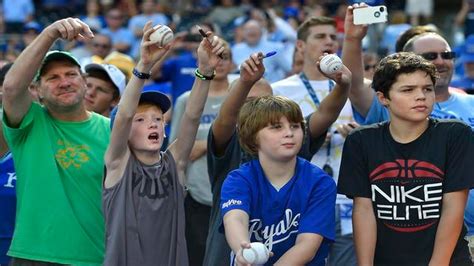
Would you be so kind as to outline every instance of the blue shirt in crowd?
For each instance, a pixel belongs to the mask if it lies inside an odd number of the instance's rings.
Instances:
[[[221,194],[221,208],[223,218],[227,212],[235,209],[244,210],[249,216],[249,229],[250,241],[264,243],[274,254],[265,265],[272,265],[287,251],[295,245],[298,234],[303,233],[312,233],[320,235],[324,238],[314,258],[308,265],[325,265],[325,260],[328,255],[330,244],[335,238],[335,211],[336,185],[332,178],[319,168],[306,160],[298,157],[296,164],[295,175],[282,187],[278,190],[272,185],[265,175],[259,161],[255,159],[243,165],[229,174],[224,182]]]
[[[12,153],[8,152],[0,159],[0,229],[0,265],[8,265],[9,258],[6,254],[9,248],[12,239],[14,228],[16,208],[16,194],[15,190],[16,182],[16,176],[13,161]]]

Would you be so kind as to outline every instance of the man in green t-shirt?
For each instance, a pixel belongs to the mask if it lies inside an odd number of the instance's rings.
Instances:
[[[46,28],[20,55],[6,76],[4,83],[3,103],[4,113],[4,134],[12,153],[17,173],[17,201],[15,229],[8,255],[13,257],[12,265],[102,264],[104,252],[104,222],[101,206],[101,187],[103,174],[104,154],[109,140],[110,130],[108,118],[86,111],[83,100],[86,89],[86,81],[76,59],[66,51],[47,51],[57,39],[73,40],[90,39],[93,35],[88,26],[77,18],[67,18],[55,22]],[[33,101],[28,91],[28,87],[34,77],[37,84],[37,90],[41,105]]]

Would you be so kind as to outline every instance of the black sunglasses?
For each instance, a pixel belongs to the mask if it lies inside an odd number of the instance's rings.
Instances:
[[[435,52],[429,52],[420,54],[421,56],[427,60],[428,60],[432,61],[437,59],[438,58],[438,54],[440,55],[442,59],[446,60],[450,60],[454,58],[455,58],[456,54],[455,52],[450,51],[448,52],[443,52],[439,53]]]
[[[93,46],[97,48],[109,49],[111,46],[109,44],[93,43]]]

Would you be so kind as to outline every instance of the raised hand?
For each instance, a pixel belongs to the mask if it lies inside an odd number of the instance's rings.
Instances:
[[[263,64],[263,53],[259,52],[260,53],[255,53],[251,55],[248,59],[243,62],[240,67],[240,80],[244,82],[250,82],[254,83],[260,79],[263,75],[265,71],[265,68]]]
[[[164,58],[166,54],[174,43],[173,41],[169,43],[163,47],[159,47],[155,42],[150,41],[150,35],[157,30],[158,30],[161,25],[158,25],[158,27],[153,27],[151,21],[148,21],[145,25],[143,30],[144,34],[141,43],[141,49],[140,60],[144,65],[148,65],[153,64],[160,60]]]
[[[77,18],[67,18],[56,21],[50,25],[44,30],[46,35],[50,37],[53,41],[59,38],[61,38],[69,41],[76,40],[82,41],[88,39],[92,39],[94,36],[91,30],[87,24]]]
[[[353,12],[354,9],[361,8],[367,8],[368,6],[367,4],[363,3],[358,4],[356,3],[346,9],[346,12],[344,24],[345,38],[348,39],[354,39],[361,40],[365,37],[367,33],[368,25],[355,25],[353,22],[354,17]]]
[[[210,31],[206,32],[207,38],[203,38],[198,48],[197,53],[198,55],[199,69],[203,75],[212,76],[213,73],[217,65],[221,59],[220,55],[224,50],[223,41],[219,37],[215,35]]]
[[[347,88],[351,86],[352,78],[352,72],[344,65],[342,65],[341,69],[331,74],[327,74],[322,71],[320,67],[320,60],[328,53],[324,53],[323,56],[319,57],[319,58],[316,64],[319,70],[322,74],[328,78],[333,80],[339,85],[344,88]]]

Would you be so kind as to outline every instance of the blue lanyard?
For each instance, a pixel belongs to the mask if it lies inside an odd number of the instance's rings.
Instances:
[[[315,91],[311,85],[307,77],[304,73],[305,72],[301,72],[299,75],[300,78],[308,92],[316,106],[319,107],[320,103]],[[329,92],[331,92],[335,85],[335,82],[331,80],[328,80],[329,84]]]
[[[307,77],[304,73],[305,72],[300,72],[299,76],[304,85],[316,106],[319,108],[320,102],[317,96],[315,91],[311,85]],[[325,167],[329,167],[331,172],[332,172],[332,169],[329,164],[330,159],[329,161],[331,146],[331,140],[329,140],[326,151],[327,159],[326,164],[325,162]],[[331,92],[335,85],[335,82],[331,80],[328,80],[329,84],[329,92]],[[330,173],[331,177],[333,173]]]

